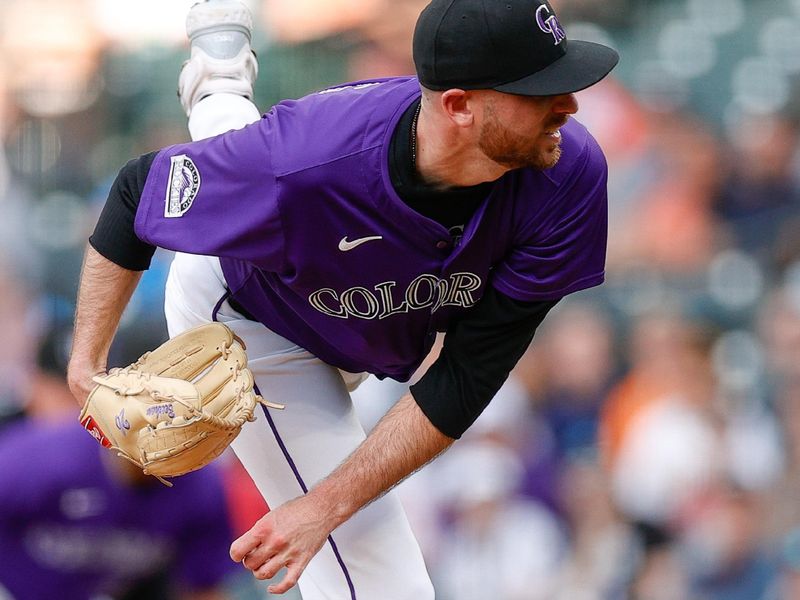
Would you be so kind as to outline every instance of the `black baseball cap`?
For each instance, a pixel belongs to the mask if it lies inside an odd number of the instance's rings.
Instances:
[[[433,0],[420,14],[414,33],[413,56],[419,81],[426,88],[439,91],[453,88],[468,89],[493,89],[511,94],[544,96],[571,93],[587,88],[604,78],[619,61],[617,51],[603,45],[586,41],[568,40],[563,28],[547,0]]]

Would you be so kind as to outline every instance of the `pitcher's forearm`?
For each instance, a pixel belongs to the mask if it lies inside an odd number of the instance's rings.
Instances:
[[[428,419],[418,406],[411,395],[407,393],[381,420],[366,439],[334,472],[310,491],[309,496],[317,498],[328,507],[330,518],[335,521],[334,527],[339,525],[363,507],[381,496],[406,477],[426,464],[449,447],[455,440],[441,433]]]
[[[82,404],[91,388],[91,376],[106,370],[108,353],[122,314],[141,277],[142,272],[125,269],[108,260],[91,247],[87,246],[80,282],[68,376],[69,385],[78,402]]]

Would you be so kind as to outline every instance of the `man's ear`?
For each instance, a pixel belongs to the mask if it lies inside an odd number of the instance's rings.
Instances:
[[[454,88],[443,92],[440,98],[441,107],[452,123],[459,127],[470,127],[474,122],[474,111],[476,98],[469,92],[461,89]]]

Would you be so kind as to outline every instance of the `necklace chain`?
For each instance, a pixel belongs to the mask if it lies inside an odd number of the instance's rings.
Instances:
[[[417,126],[420,113],[421,109],[421,100],[417,107],[413,119],[411,129],[411,136],[410,143],[412,164],[412,168],[416,171],[417,145]]]

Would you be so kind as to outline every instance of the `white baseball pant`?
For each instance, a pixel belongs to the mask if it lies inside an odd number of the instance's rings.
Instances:
[[[246,424],[232,447],[270,507],[276,507],[304,493],[341,463],[366,436],[355,414],[349,393],[364,379],[363,375],[346,373],[331,366],[257,322],[246,320],[225,301],[227,290],[218,258],[180,254],[175,255],[166,285],[165,312],[171,337],[189,328],[214,320],[226,323],[246,344],[250,369],[263,396],[286,407],[283,411],[258,408],[256,421]],[[433,588],[418,545],[396,494],[392,491],[364,509],[334,531],[297,582],[304,600],[433,600]],[[260,118],[257,108],[245,98],[228,94],[215,94],[200,101],[193,109],[188,125],[194,141],[241,127]]]

